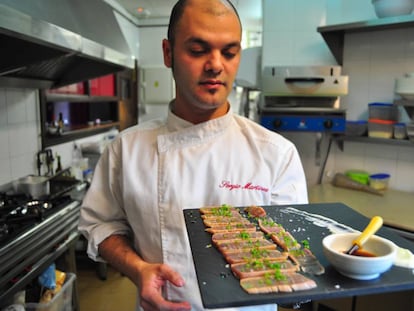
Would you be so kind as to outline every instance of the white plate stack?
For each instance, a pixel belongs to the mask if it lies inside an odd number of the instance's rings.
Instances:
[[[410,141],[414,142],[414,122],[411,122],[406,124],[407,135],[410,140]]]
[[[395,84],[395,93],[399,95],[402,99],[409,100],[413,100],[414,102],[414,73],[408,73],[401,77],[396,79]]]
[[[395,84],[395,94],[400,96],[407,111],[411,118],[411,122],[406,124],[407,135],[410,140],[414,142],[414,72],[406,74],[402,77],[396,79]]]

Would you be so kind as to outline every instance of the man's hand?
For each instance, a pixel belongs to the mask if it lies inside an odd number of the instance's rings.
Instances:
[[[169,282],[176,286],[180,287],[184,285],[184,281],[181,276],[167,265],[163,264],[154,264],[146,263],[141,266],[139,282],[138,286],[140,291],[140,299],[141,307],[146,311],[161,310],[182,311],[191,310],[191,305],[187,302],[173,302],[165,300],[162,294],[162,289],[168,281]]]
[[[184,311],[191,310],[191,305],[187,302],[174,302],[166,300],[162,295],[162,290],[167,282],[179,287],[184,286],[184,281],[179,274],[166,264],[156,264],[145,262],[132,248],[130,242],[125,236],[119,235],[112,235],[99,244],[99,252],[102,257],[116,269],[132,280],[138,286],[140,293],[140,303],[142,308],[146,311]]]

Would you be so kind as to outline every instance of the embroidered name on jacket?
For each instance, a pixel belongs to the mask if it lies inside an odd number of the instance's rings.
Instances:
[[[232,183],[229,181],[222,181],[220,185],[219,186],[220,188],[224,188],[230,190],[240,189],[245,190],[254,190],[258,191],[267,192],[269,191],[269,189],[265,187],[259,185],[255,185],[250,182],[247,183],[243,185],[241,184],[236,184]]]

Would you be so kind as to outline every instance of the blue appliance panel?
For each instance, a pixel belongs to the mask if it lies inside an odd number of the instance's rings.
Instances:
[[[300,131],[317,132],[326,131],[334,133],[344,133],[346,124],[345,115],[338,114],[316,115],[284,115],[272,114],[270,115],[264,115],[260,116],[260,124],[273,131]]]

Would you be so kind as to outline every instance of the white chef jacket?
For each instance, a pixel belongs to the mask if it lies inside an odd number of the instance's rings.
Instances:
[[[184,287],[178,288],[168,283],[165,292],[167,299],[174,301],[188,300],[195,310],[203,310],[182,210],[205,206],[227,204],[235,206],[290,204],[304,204],[308,202],[305,176],[297,150],[293,144],[281,136],[244,117],[234,114],[230,110],[225,116],[195,125],[177,117],[170,110],[165,120],[160,119],[140,124],[124,131],[106,148],[95,169],[93,180],[83,202],[79,228],[88,240],[88,255],[99,262],[98,246],[104,239],[113,234],[127,234],[133,237],[137,253],[146,261],[156,263],[166,263],[179,272],[186,282]],[[274,304],[269,310],[277,309]]]

